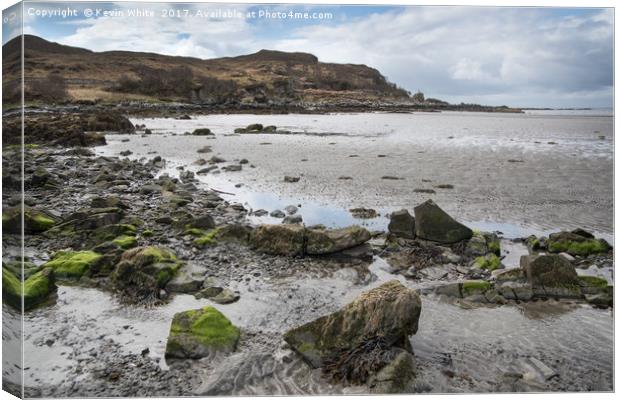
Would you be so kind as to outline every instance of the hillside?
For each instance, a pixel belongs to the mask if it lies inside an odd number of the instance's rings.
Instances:
[[[91,101],[116,102],[127,100],[152,101],[175,101],[209,105],[244,106],[283,106],[311,104],[342,104],[383,101],[409,101],[409,94],[388,81],[379,71],[364,65],[322,63],[313,55],[305,53],[289,53],[263,49],[255,54],[206,60],[188,57],[179,57],[140,52],[118,51],[95,52],[51,42],[36,36],[24,35],[24,69],[26,85],[26,101],[58,102]],[[17,95],[21,44],[19,36],[3,45],[4,93],[3,102],[10,102]]]

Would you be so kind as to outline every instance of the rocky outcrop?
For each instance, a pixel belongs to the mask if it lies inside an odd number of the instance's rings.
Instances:
[[[221,313],[213,307],[205,307],[201,309],[187,311],[175,314],[173,318],[166,346],[165,354],[166,358],[184,358],[197,359],[214,355],[218,353],[230,353],[235,351],[241,332]]]
[[[314,255],[321,255],[332,254],[356,247],[370,240],[371,236],[367,230],[358,226],[330,230],[326,229],[312,229],[296,224],[282,224],[278,225],[261,225],[250,234],[250,245],[256,250],[269,254],[291,256]]]
[[[568,232],[564,231],[550,234],[547,243],[548,251],[554,253],[560,253],[564,252],[574,256],[587,256],[591,254],[604,253],[610,250],[611,246],[603,239],[595,239],[593,235],[583,230],[576,230],[572,232]]]
[[[132,123],[126,117],[115,111],[100,111],[91,113],[85,112],[53,113],[55,114],[42,113],[31,115],[24,119],[25,131],[24,142],[28,143],[60,145],[65,147],[76,146],[88,146],[105,145],[106,143],[103,133],[113,132],[122,133],[133,133],[135,129]],[[3,129],[3,136],[6,144],[17,144],[21,142],[21,118],[5,118]]]
[[[392,234],[398,237],[409,239],[415,239],[415,220],[406,209],[402,210],[393,212],[390,216],[390,221],[388,227],[388,231]]]
[[[49,229],[55,225],[55,219],[43,212],[26,206],[23,213],[24,228],[24,233],[29,234],[34,234],[43,232]],[[4,233],[21,234],[22,228],[22,213],[20,206],[6,209],[2,213],[2,225]]]
[[[522,256],[520,263],[526,277],[534,290],[534,294],[564,297],[581,297],[581,292],[579,286],[579,279],[574,267],[563,257],[553,254],[548,255],[528,256]]]
[[[396,360],[403,351],[411,351],[409,336],[417,332],[421,306],[420,296],[415,292],[395,280],[386,283],[361,295],[341,310],[286,332],[283,339],[313,367],[322,368],[335,379],[350,382],[367,382],[374,376],[375,382],[388,381],[387,375],[396,379],[393,373],[378,376],[380,370]]]
[[[418,237],[428,240],[447,244],[454,243],[471,238],[473,234],[472,230],[456,221],[432,201],[431,199],[414,208],[415,220],[415,230]]]
[[[305,229],[306,241],[306,246],[305,253],[311,255],[320,255],[336,253],[340,251],[358,246],[370,240],[371,236],[369,231],[359,226],[353,226],[346,228],[329,230],[325,229]]]
[[[22,291],[22,284],[19,278],[6,268],[3,267],[2,276],[2,283],[3,301],[19,311],[22,307],[22,296],[25,311],[29,310],[46,301],[50,294],[56,291],[55,278],[54,271],[50,268],[44,268],[27,278],[24,282]]]
[[[183,264],[178,261],[175,254],[170,250],[162,247],[154,246],[148,246],[144,247],[139,247],[128,250],[123,253],[113,272],[112,277],[114,288],[123,298],[131,302],[155,302],[160,299],[160,292],[175,275],[178,270]]]

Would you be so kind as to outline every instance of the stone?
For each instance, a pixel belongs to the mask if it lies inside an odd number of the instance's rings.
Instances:
[[[236,327],[220,312],[212,307],[205,307],[201,309],[187,311],[175,314],[173,318],[166,346],[165,354],[166,358],[197,359],[212,356],[218,353],[228,354],[235,351],[240,335],[240,330]]]
[[[212,136],[213,134],[210,129],[206,128],[197,128],[199,129],[195,129],[191,134],[191,135],[198,136]]]
[[[549,235],[547,246],[550,253],[560,253],[564,252],[574,256],[587,256],[591,254],[606,253],[612,248],[605,240],[593,238],[591,234],[586,235],[563,231],[564,232],[553,233]]]
[[[374,338],[381,338],[385,345],[399,347],[404,350],[410,351],[409,336],[415,334],[418,328],[418,322],[421,310],[421,301],[417,292],[404,286],[396,280],[392,280],[378,287],[364,293],[341,310],[290,330],[284,334],[285,341],[296,351],[314,368],[324,367],[324,360],[343,350],[356,348],[368,340]]]
[[[298,207],[294,205],[289,205],[284,208],[287,214],[292,215],[298,212]]]
[[[283,219],[282,223],[285,224],[301,224],[303,221],[303,219],[301,215],[288,215]]]
[[[91,270],[99,267],[98,264],[102,259],[102,255],[90,250],[88,251],[60,251],[54,254],[51,260],[44,264],[42,268],[51,268],[54,272],[56,277],[67,279],[79,279],[85,274]]]
[[[209,297],[210,300],[219,304],[229,304],[235,302],[239,300],[240,296],[239,294],[227,288],[222,289],[217,295]]]
[[[520,282],[508,281],[503,283],[499,286],[498,291],[503,297],[510,300],[514,300],[527,301],[531,300],[534,295],[531,285],[528,283]]]
[[[165,286],[166,291],[173,293],[193,293],[200,290],[204,281],[204,269],[192,264],[186,264],[178,270],[177,274]]]
[[[285,176],[283,180],[288,183],[294,183],[299,182],[300,178],[301,177]]]
[[[194,217],[189,224],[188,228],[207,229],[211,229],[215,228],[215,222],[212,216],[208,215],[209,214],[205,214],[197,217]]]
[[[166,285],[176,274],[183,264],[178,261],[174,252],[166,248],[157,246],[147,246],[143,247],[137,247],[123,252],[112,274],[112,281],[115,289],[129,301],[138,302],[145,302],[158,301],[160,294],[160,289],[163,289]]]
[[[26,279],[23,284],[23,292],[22,289],[22,281],[6,268],[3,267],[2,274],[2,285],[3,301],[18,310],[22,310],[22,296],[23,300],[24,311],[27,311],[46,301],[50,294],[55,292],[57,288],[55,284],[55,275],[52,268],[45,268],[35,273]]]
[[[456,221],[435,204],[431,199],[414,208],[416,235],[420,238],[441,243],[455,243],[464,240],[469,239],[473,236],[473,232],[467,227]]]
[[[371,394],[399,394],[408,392],[407,388],[416,377],[416,364],[415,359],[412,354],[404,350],[399,350],[390,363],[381,368],[375,375],[371,377],[368,383]]]
[[[550,254],[548,255],[522,256],[520,260],[521,267],[525,274],[528,281],[535,287],[552,287],[575,286],[579,286],[580,282],[575,269],[566,259],[556,254]]]
[[[274,218],[284,218],[286,215],[283,211],[279,210],[273,210],[269,215]]]
[[[304,254],[305,234],[305,227],[298,225],[282,224],[280,225],[262,225],[255,229],[250,236],[250,245],[258,251],[269,254],[291,256],[300,256]]]
[[[409,239],[415,239],[415,220],[413,216],[412,217],[408,211],[404,209],[402,210],[393,212],[390,216],[390,221],[388,227],[389,232],[398,237],[401,237]]]
[[[359,207],[357,208],[353,208],[349,210],[353,217],[359,219],[372,219],[377,217],[378,215],[376,210],[368,208]]]
[[[55,219],[43,212],[26,206],[24,207],[23,218],[24,224],[23,229],[25,234],[34,234],[44,232],[53,227],[56,223]],[[14,234],[21,234],[22,228],[22,215],[21,206],[10,208],[2,210],[2,224],[3,232]]]
[[[508,269],[503,269],[493,270],[492,275],[496,281],[500,282],[505,281],[513,281],[525,279],[525,275],[523,269],[519,268],[512,268]]]
[[[346,249],[358,246],[370,240],[371,236],[369,231],[364,228],[357,226],[351,226],[346,228],[329,230],[322,230],[308,229],[306,233],[306,253],[310,255],[319,255],[335,253]]]

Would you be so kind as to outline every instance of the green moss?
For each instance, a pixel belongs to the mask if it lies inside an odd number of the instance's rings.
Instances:
[[[198,247],[202,247],[209,246],[216,244],[216,235],[218,234],[219,230],[218,228],[211,230],[207,233],[200,237],[194,240],[194,245]]]
[[[501,249],[500,248],[500,243],[497,241],[492,241],[488,242],[488,248],[489,252],[496,254],[500,254]]]
[[[463,282],[462,287],[462,291],[463,297],[465,297],[476,294],[482,294],[491,288],[491,284],[489,282],[480,280],[475,280],[473,281],[467,281]]]
[[[586,256],[592,254],[607,252],[609,250],[609,246],[605,243],[596,239],[588,239],[581,242],[570,241],[566,240],[562,241],[554,241],[549,244],[549,251],[555,253],[566,252],[572,255]]]
[[[155,278],[159,288],[164,287],[166,283],[170,281],[176,274],[178,270],[182,267],[183,263],[179,262],[174,264],[170,264],[164,268],[160,270],[155,274]]]
[[[201,237],[205,235],[206,233],[203,229],[195,228],[188,228],[184,233],[184,235],[189,235],[197,237]]]
[[[498,256],[494,254],[488,254],[485,256],[481,256],[476,258],[474,263],[474,267],[484,269],[489,271],[493,271],[501,267],[501,262]]]
[[[43,267],[51,267],[58,277],[67,278],[74,278],[78,279],[88,271],[90,267],[101,259],[101,255],[92,251],[81,251],[77,252],[67,251],[63,251],[55,254],[51,261],[47,262]]]
[[[171,336],[182,334],[189,334],[198,341],[207,346],[215,348],[229,346],[234,346],[240,335],[239,329],[232,324],[226,317],[215,308],[209,306],[198,310],[193,310],[185,312],[183,318],[188,318],[189,327],[184,323],[175,317],[171,327]]]
[[[55,287],[53,273],[50,269],[37,272],[25,281],[23,287],[23,293],[24,309],[28,310],[45,300],[50,293]],[[8,268],[3,268],[3,299],[12,306],[17,309],[21,309],[22,293],[22,283]]]
[[[148,246],[140,251],[141,256],[146,259],[150,260],[149,263],[155,263],[168,261],[172,260],[176,260],[176,255],[169,251],[160,247],[152,246]]]
[[[124,236],[120,236],[113,240],[113,243],[117,245],[123,249],[128,249],[136,246],[137,245],[137,241],[135,237],[131,236],[123,235]]]
[[[306,353],[312,351],[316,349],[316,346],[312,343],[308,342],[304,342],[298,346],[298,351],[301,353]]]
[[[594,276],[580,276],[579,278],[583,285],[583,286],[592,287],[605,288],[609,285],[608,284],[606,279]]]
[[[55,223],[54,219],[49,218],[42,214],[36,214],[31,216],[31,231],[41,232],[46,230],[52,227]]]
[[[120,236],[136,236],[136,228],[134,225],[126,224],[111,224],[97,229],[93,232],[91,238],[96,244],[112,240]]]
[[[148,230],[145,230],[140,234],[144,237],[151,237],[155,234],[154,233],[152,230],[146,229]]]

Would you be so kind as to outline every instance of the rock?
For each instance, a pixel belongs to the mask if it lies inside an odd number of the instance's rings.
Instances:
[[[512,268],[508,269],[501,269],[492,271],[492,275],[496,281],[500,282],[505,281],[512,281],[525,279],[525,275],[523,269],[519,268]]]
[[[18,310],[22,310],[22,296],[23,300],[24,311],[30,310],[43,302],[48,298],[50,294],[56,291],[55,278],[54,271],[50,268],[45,268],[35,273],[26,279],[23,284],[23,293],[22,290],[22,284],[19,278],[15,276],[12,272],[3,267],[2,274],[2,284],[3,302]]]
[[[594,276],[580,276],[579,279],[581,288],[581,292],[585,295],[585,294],[592,295],[602,293],[607,293],[610,287],[606,279],[600,277]]]
[[[359,226],[352,226],[347,228],[328,230],[320,230],[308,229],[306,233],[306,253],[312,255],[319,255],[335,253],[346,249],[358,246],[370,240],[371,236],[369,231]]]
[[[415,360],[412,354],[404,350],[398,350],[392,361],[379,370],[376,375],[370,378],[368,385],[372,394],[395,394],[406,393],[408,385],[416,378],[416,365]]]
[[[489,271],[493,271],[502,268],[501,262],[498,256],[492,253],[490,253],[484,256],[477,257],[474,261],[472,265],[473,268],[483,269]]]
[[[175,277],[166,284],[165,289],[171,293],[193,293],[199,291],[203,285],[204,277],[204,269],[192,264],[187,264],[180,268]]]
[[[25,234],[34,234],[46,231],[54,226],[56,222],[51,216],[41,211],[25,206],[23,216],[24,225],[23,229]],[[14,234],[21,234],[22,228],[22,215],[21,206],[10,208],[2,210],[2,224],[3,232]]]
[[[120,154],[122,156],[128,156],[132,154],[133,154],[133,152],[129,150],[125,150],[127,151],[121,151]]]
[[[222,163],[226,162],[226,160],[222,158],[217,156],[213,156],[209,161],[210,163],[214,163],[214,164],[218,163]]]
[[[202,154],[212,152],[211,146],[206,145],[197,150],[197,154],[198,153]]]
[[[173,318],[165,352],[166,358],[185,358],[198,359],[220,353],[228,354],[235,351],[241,332],[221,313],[213,307],[205,307],[201,309],[187,311],[175,314]]]
[[[584,295],[587,302],[595,306],[602,308],[607,308],[613,306],[613,290],[608,291],[610,292],[605,293],[601,293],[589,295],[590,294]]]
[[[286,215],[283,211],[279,210],[275,210],[268,214],[272,217],[277,218],[284,218]]]
[[[416,235],[421,238],[441,243],[454,243],[471,238],[474,234],[469,228],[461,224],[456,221],[435,204],[431,199],[414,208]]]
[[[199,129],[195,129],[191,134],[191,135],[198,136],[211,136],[215,135],[211,132],[211,130],[207,128],[197,128]]]
[[[534,295],[532,287],[529,283],[509,281],[502,283],[499,287],[498,292],[505,298],[510,300],[514,300],[527,301],[531,300]]]
[[[268,254],[292,256],[300,256],[304,254],[305,234],[305,227],[298,225],[281,224],[283,225],[262,225],[255,229],[250,236],[250,245],[257,250]]]
[[[364,219],[369,219],[376,218],[378,214],[377,214],[376,210],[367,208],[359,207],[361,208],[353,208],[348,211],[352,214],[353,218]]]
[[[390,216],[390,221],[388,227],[389,232],[398,237],[401,237],[409,239],[415,239],[415,221],[414,217],[409,214],[408,210],[403,209],[403,210],[392,212]]]
[[[252,229],[251,227],[243,224],[228,224],[219,228],[217,232],[216,239],[221,241],[238,243],[242,244],[246,244],[249,242]]]
[[[533,287],[551,288],[558,287],[579,287],[580,281],[575,269],[566,259],[555,254],[549,255],[527,256],[522,256],[520,260],[521,268],[523,269],[527,279]]]
[[[96,271],[100,266],[98,263],[102,260],[102,255],[92,251],[60,251],[55,253],[51,260],[44,264],[42,268],[50,268],[53,270],[56,277],[68,279],[79,279],[86,273],[91,271],[91,269]]]
[[[366,292],[339,311],[288,331],[284,336],[285,341],[296,351],[314,368],[325,367],[325,361],[335,359],[340,354],[349,350],[358,348],[368,341],[379,338],[387,348],[395,346],[410,351],[409,336],[417,332],[421,306],[420,296],[413,290],[407,288],[397,281],[392,280],[376,288]],[[374,374],[379,371],[367,371]]]
[[[299,182],[300,178],[301,177],[285,176],[284,178],[284,182],[290,183],[294,183]]]
[[[140,193],[143,194],[147,194],[160,193],[162,190],[162,186],[155,184],[145,184],[147,185],[142,185],[140,188]]]
[[[193,218],[193,220],[188,224],[188,228],[207,229],[211,229],[215,228],[215,222],[212,216],[208,215],[209,214],[205,214],[198,217]]]
[[[565,252],[573,256],[587,256],[591,254],[604,253],[609,251],[611,247],[605,240],[592,238],[590,234],[584,231],[577,231],[582,233],[564,232],[553,233],[549,235],[547,247],[549,252],[556,253]]]
[[[450,283],[436,287],[434,291],[436,294],[441,295],[458,298],[462,298],[479,295],[484,296],[484,294],[492,288],[491,284],[489,282],[481,280],[467,280],[469,281]]]
[[[303,219],[301,215],[289,215],[285,217],[282,222],[284,224],[301,224],[303,221]]]
[[[251,214],[258,217],[262,217],[267,215],[270,213],[266,210],[262,209],[257,209],[259,210],[256,210]]]
[[[222,170],[230,172],[237,172],[242,170],[242,165],[232,164],[233,165],[229,165],[222,168]]]
[[[116,290],[128,300],[135,302],[147,302],[156,301],[159,297],[160,291],[175,275],[177,271],[183,264],[178,262],[175,254],[170,250],[162,247],[154,246],[148,246],[134,248],[126,251],[121,255],[120,260],[116,266],[112,275],[112,281]]]
[[[216,295],[208,298],[210,299],[210,300],[219,304],[229,304],[238,301],[240,297],[239,294],[227,288],[226,287]]]
[[[295,214],[298,210],[298,207],[297,207],[293,205],[289,205],[285,207],[285,211],[290,215],[291,215]]]

